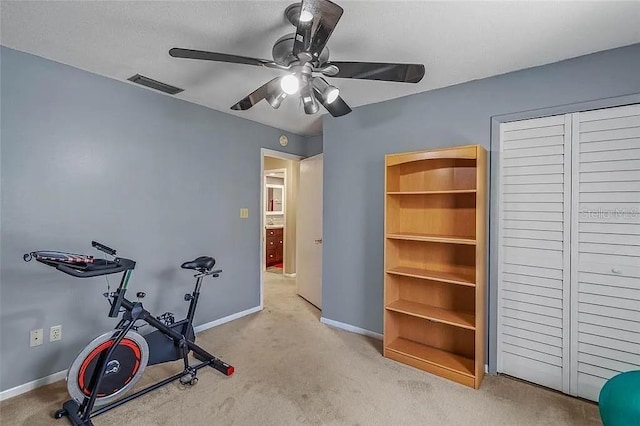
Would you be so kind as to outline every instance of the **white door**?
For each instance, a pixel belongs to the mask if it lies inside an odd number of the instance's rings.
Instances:
[[[498,306],[498,372],[521,378],[551,388],[565,392],[569,392],[569,296],[570,248],[567,228],[570,222],[570,191],[564,191],[570,184],[571,173],[570,132],[571,120],[562,116],[549,117],[501,124],[502,151],[501,158],[500,220]]]
[[[597,402],[601,388],[608,379],[621,372],[640,369],[640,104],[501,124],[500,203],[498,309],[498,371]]]
[[[322,187],[323,171],[323,156],[320,154],[300,161],[300,174],[298,190],[298,196],[296,254],[297,263],[296,272],[298,294],[317,307],[321,309],[322,303],[322,215],[323,191]]]
[[[572,336],[572,371],[571,394],[597,401],[599,393],[606,380],[621,372],[640,369],[640,104],[573,114],[573,195],[574,225],[572,231]]]

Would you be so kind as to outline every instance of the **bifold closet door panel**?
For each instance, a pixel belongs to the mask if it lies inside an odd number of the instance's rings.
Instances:
[[[574,219],[572,225],[572,283],[571,288],[572,310],[572,360],[571,393],[597,402],[600,389],[609,378],[620,372],[640,369],[640,104],[573,114],[573,176],[572,183]]]
[[[569,289],[570,253],[568,229],[570,218],[570,194],[564,190],[570,187],[571,146],[570,141],[571,117],[553,116],[501,124],[500,201],[500,259],[498,307],[498,371],[561,391],[568,391],[569,381],[568,341],[569,337]]]

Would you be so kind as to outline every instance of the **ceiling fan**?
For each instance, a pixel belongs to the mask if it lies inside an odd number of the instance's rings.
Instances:
[[[287,75],[275,78],[266,83],[231,107],[234,110],[247,110],[264,99],[276,110],[284,99],[299,92],[306,114],[313,114],[319,111],[318,103],[322,104],[332,116],[337,117],[350,113],[352,108],[340,97],[338,88],[328,83],[323,77],[348,78],[409,83],[417,83],[424,77],[425,69],[423,64],[411,64],[329,61],[329,51],[326,47],[327,42],[343,13],[343,8],[328,0],[304,0],[286,7],[285,16],[297,29],[296,33],[288,34],[277,40],[272,49],[273,60],[260,59],[220,53],[179,48],[170,49],[169,54],[173,57],[252,65],[287,71]]]

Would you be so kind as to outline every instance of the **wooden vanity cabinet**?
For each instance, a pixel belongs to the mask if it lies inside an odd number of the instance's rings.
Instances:
[[[276,265],[283,262],[283,243],[284,237],[283,228],[266,228],[266,240],[265,238],[266,245],[265,253],[266,259],[266,265],[267,267]]]

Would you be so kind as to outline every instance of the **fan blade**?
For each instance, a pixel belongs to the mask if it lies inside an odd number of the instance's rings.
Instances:
[[[310,13],[313,19],[307,21],[299,20],[294,45],[293,52],[296,56],[302,52],[308,52],[314,59],[319,57],[327,43],[330,36],[341,17],[343,13],[343,8],[328,0],[302,0],[300,17]]]
[[[220,53],[196,50],[177,48],[172,48],[169,52],[170,56],[180,58],[204,60],[222,62],[242,64],[258,66],[268,66],[274,62],[267,60]]]
[[[281,77],[276,77],[263,85],[231,107],[232,110],[247,110],[262,100],[272,96],[277,97],[281,91],[280,84]],[[277,105],[279,106],[279,101]]]
[[[333,117],[340,117],[347,114],[351,112],[352,110],[346,102],[339,96],[331,103],[327,103],[323,98],[321,94],[316,90],[314,90],[314,94],[316,98]]]
[[[333,65],[337,66],[339,70],[337,74],[332,75],[328,74],[332,77],[341,78],[349,78],[388,81],[410,83],[417,83],[424,77],[425,71],[424,65],[420,64],[405,64],[362,62],[331,62],[325,65]]]

